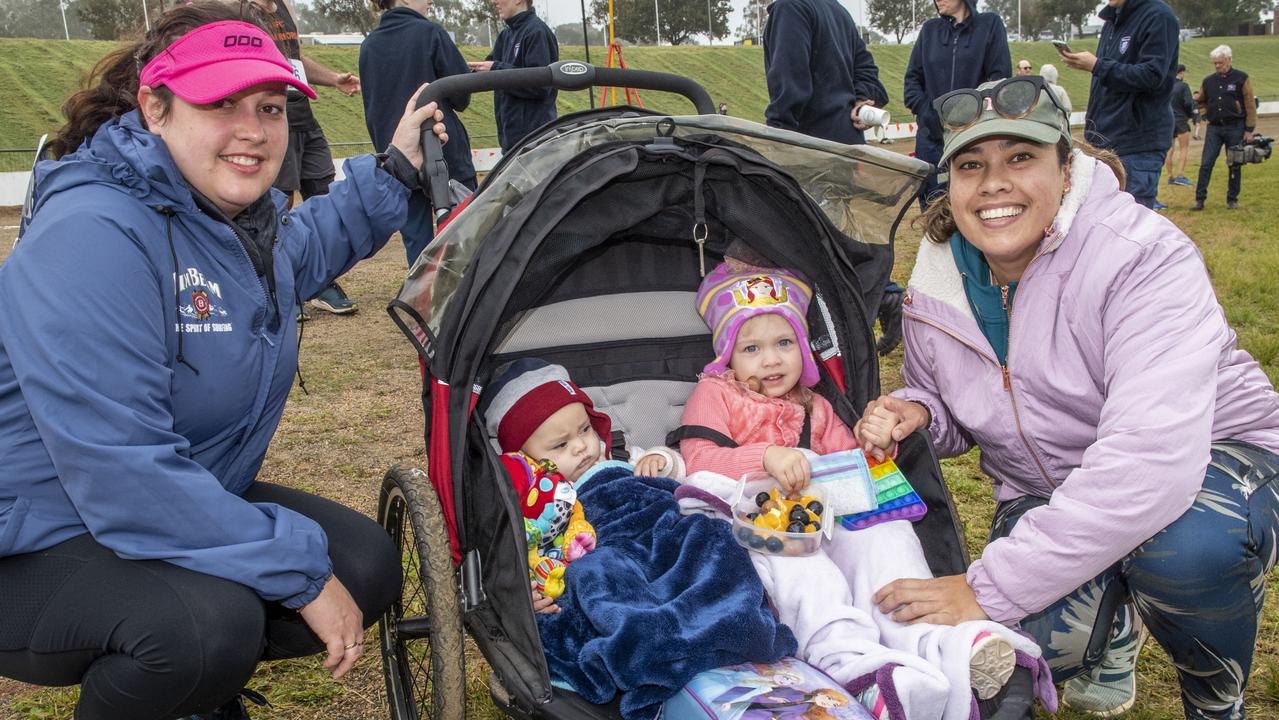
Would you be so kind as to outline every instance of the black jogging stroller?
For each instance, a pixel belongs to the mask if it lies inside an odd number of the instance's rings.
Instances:
[[[695,105],[697,115],[669,116],[634,107],[606,107],[566,116],[538,129],[505,156],[479,189],[453,214],[411,269],[389,311],[421,356],[428,470],[393,468],[385,476],[377,513],[406,559],[403,595],[380,621],[379,635],[393,719],[464,718],[463,626],[493,669],[487,685],[496,707],[514,718],[619,719],[617,704],[597,706],[551,683],[531,607],[525,540],[518,499],[474,408],[480,392],[496,366],[529,355],[560,363],[614,422],[614,448],[622,437],[641,446],[657,445],[676,426],[702,366],[712,359],[709,333],[693,306],[701,276],[721,260],[729,241],[741,241],[777,265],[795,268],[810,280],[817,294],[809,312],[810,339],[823,373],[817,388],[849,425],[880,388],[872,331],[873,315],[892,264],[892,237],[930,167],[921,161],[867,146],[846,146],[718,114],[704,89],[683,77],[657,73],[600,69],[575,61],[550,66],[446,78],[431,84],[417,102],[498,88],[618,86],[680,93]],[[968,562],[961,529],[928,437],[919,432],[903,444],[897,463],[930,507],[927,517],[915,526],[935,575],[960,573]],[[1034,715],[1030,674],[1020,667],[1001,695],[982,704],[982,717],[1010,720]],[[433,202],[443,215],[451,205],[437,138],[423,137]]]

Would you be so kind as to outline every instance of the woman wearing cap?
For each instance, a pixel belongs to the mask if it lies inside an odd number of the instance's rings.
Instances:
[[[1186,717],[1242,717],[1242,696],[1252,657],[1264,574],[1274,561],[1279,520],[1279,398],[1258,363],[1237,346],[1194,243],[1173,224],[1121,192],[1123,172],[1115,158],[1071,141],[1066,113],[1038,76],[957,91],[936,100],[946,133],[941,167],[950,173],[949,193],[923,217],[928,237],[920,248],[905,307],[904,389],[872,402],[867,412],[882,406],[899,417],[894,440],[925,427],[942,456],[956,456],[978,446],[998,504],[989,543],[964,576],[893,582],[876,595],[882,609],[905,621],[956,622],[983,617],[1020,625],[1039,640],[1057,680],[1067,682],[1062,699],[1085,712],[1115,714],[1132,705],[1135,694],[1133,666],[1146,629],[1168,652],[1178,669]],[[1114,616],[1113,638],[1101,663],[1086,663],[1083,655],[1095,622],[1104,634]],[[1105,599],[1125,603],[1117,614],[1101,611]]]
[[[244,717],[237,695],[259,660],[327,653],[325,667],[340,678],[362,654],[364,631],[399,592],[400,560],[379,526],[355,511],[300,491],[255,481],[297,369],[295,305],[384,244],[405,216],[406,198],[420,162],[419,131],[435,108],[406,111],[386,156],[353,158],[331,193],[285,213],[282,194],[268,194],[286,148],[285,88],[291,85],[310,95],[263,29],[237,7],[199,1],[168,11],[142,40],[107,57],[95,71],[99,84],[72,97],[64,108],[68,120],[52,147],[60,159],[37,166],[33,217],[0,275],[0,675],[42,685],[81,685],[76,718],[170,718],[222,708],[219,718]]]

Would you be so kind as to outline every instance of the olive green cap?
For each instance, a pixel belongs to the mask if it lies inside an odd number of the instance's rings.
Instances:
[[[1012,136],[1047,144],[1054,144],[1063,138],[1070,140],[1069,116],[1061,109],[1050,95],[1051,89],[1046,86],[1040,91],[1040,98],[1033,110],[1025,117],[1018,119],[1008,119],[997,113],[989,102],[985,102],[980,116],[976,122],[958,132],[943,128],[944,150],[937,166],[941,172],[946,172],[949,159],[957,152],[977,141],[994,136]],[[994,87],[1003,80],[984,82],[977,90],[984,90]]]

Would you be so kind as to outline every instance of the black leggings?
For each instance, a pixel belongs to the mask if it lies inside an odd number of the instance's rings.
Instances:
[[[306,656],[325,649],[295,611],[262,600],[248,587],[161,561],[124,560],[86,534],[39,552],[0,559],[0,675],[39,685],[81,685],[77,720],[161,720],[212,710],[236,696],[260,661]],[[401,574],[400,560],[386,532],[366,516],[327,499],[277,485],[256,482],[243,496],[248,501],[277,503],[313,519],[326,531],[334,571],[363,611],[365,627],[373,624],[400,593]]]

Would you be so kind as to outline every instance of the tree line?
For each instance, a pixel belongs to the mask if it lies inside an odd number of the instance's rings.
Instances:
[[[1060,38],[1070,37],[1072,29],[1081,29],[1103,4],[1097,0],[986,0],[980,3],[980,10],[996,12],[1002,17],[1010,33],[1020,31],[1023,39],[1032,39],[1047,31]],[[1260,13],[1273,5],[1273,0],[1167,0],[1177,15],[1183,29],[1197,29],[1208,35],[1237,35],[1246,26],[1256,24]],[[867,8],[870,24],[900,42],[927,20],[938,15],[933,0],[869,0]]]
[[[143,26],[143,9],[154,16],[175,0],[62,0],[52,3],[23,0],[0,0],[0,36],[116,40],[135,32]],[[718,39],[729,37],[730,0],[614,0],[617,37],[632,44],[683,44],[708,36]],[[1011,33],[1020,26],[1023,38],[1032,38],[1045,31],[1066,38],[1072,28],[1080,28],[1101,4],[1094,0],[982,0],[980,9],[1000,13]],[[1256,22],[1260,12],[1270,7],[1273,0],[1168,0],[1180,19],[1183,28],[1196,28],[1211,36],[1240,34],[1241,28]],[[310,0],[309,4],[296,1],[299,27],[305,32],[337,33],[342,32],[368,33],[378,22],[367,0]],[[460,44],[487,45],[502,27],[489,0],[436,0],[432,19],[454,34]],[[937,13],[933,0],[868,0],[868,23],[898,43]],[[742,23],[735,29],[738,37],[760,38],[766,21],[768,0],[747,0]],[[591,44],[604,44],[609,0],[588,0],[588,36]],[[569,22],[554,28],[562,42],[581,44],[581,24]]]

